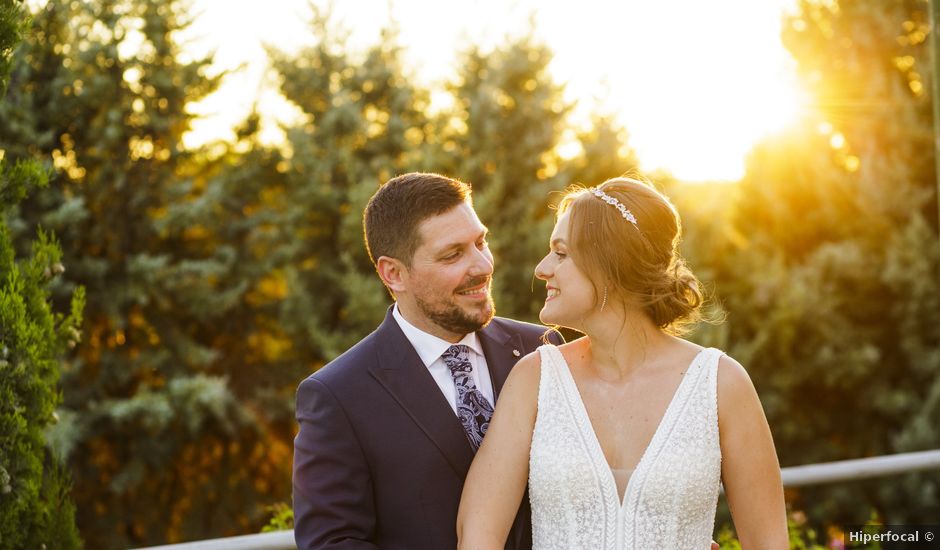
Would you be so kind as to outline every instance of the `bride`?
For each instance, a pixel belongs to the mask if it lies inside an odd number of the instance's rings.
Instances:
[[[557,549],[709,549],[719,489],[722,481],[742,548],[788,548],[782,481],[770,431],[751,380],[741,365],[715,348],[706,349],[676,336],[682,323],[694,319],[702,299],[696,279],[676,253],[680,230],[679,217],[667,198],[643,182],[618,177],[592,189],[574,189],[562,199],[548,254],[536,267],[536,276],[546,282],[547,296],[539,317],[543,323],[573,328],[586,336],[559,347],[547,345],[519,361],[505,384],[489,428],[464,485],[457,526],[460,549],[501,549],[527,486],[532,510],[533,546],[536,550]]]

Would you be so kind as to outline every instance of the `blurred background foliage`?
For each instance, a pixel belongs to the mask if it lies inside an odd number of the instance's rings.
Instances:
[[[13,256],[25,267],[34,253],[61,263],[66,270],[34,283],[47,289],[46,309],[63,312],[51,326],[45,363],[25,372],[51,389],[31,436],[35,448],[61,391],[58,419],[45,433],[49,455],[63,459],[62,483],[71,475],[76,521],[87,548],[121,548],[256,532],[290,495],[294,389],[298,382],[376,327],[390,301],[367,259],[361,236],[361,209],[382,181],[409,170],[437,171],[473,183],[475,207],[490,229],[497,268],[495,292],[499,314],[534,321],[543,298],[531,271],[545,251],[553,220],[551,204],[569,183],[596,184],[609,177],[640,172],[626,132],[609,113],[596,113],[588,125],[572,123],[563,87],[547,70],[553,53],[530,33],[488,50],[468,46],[444,92],[452,99],[444,108],[430,109],[432,90],[422,87],[406,65],[394,25],[362,52],[347,47],[345,31],[324,12],[315,11],[309,26],[318,43],[296,53],[267,51],[284,96],[302,112],[278,147],[262,143],[257,113],[243,120],[233,141],[186,149],[181,141],[196,116],[186,107],[216,90],[224,76],[209,71],[212,58],[185,59],[178,38],[192,16],[182,0],[54,0],[35,10],[23,44],[13,53],[5,24],[24,21],[19,1],[2,0],[14,13],[0,24],[0,68],[9,60],[9,89],[0,109],[4,219],[9,245],[0,240],[0,274],[9,282]],[[747,366],[763,400],[783,466],[936,448],[940,439],[940,258],[932,133],[927,6],[924,0],[803,0],[785,23],[784,37],[818,109],[755,146],[742,182],[689,185],[662,173],[651,176],[676,202],[685,223],[684,254],[715,297],[711,307],[726,314],[726,323],[697,327],[691,339],[723,348]],[[790,491],[788,501],[814,527],[863,522],[874,511],[888,523],[923,522],[940,517],[940,482],[934,472]],[[23,163],[50,180],[21,199],[6,172]],[[14,373],[3,366],[0,390],[6,391]],[[10,348],[8,318],[3,316],[3,344]],[[80,343],[74,333],[85,301]],[[16,529],[0,522],[4,542]],[[55,470],[32,461],[33,473]],[[49,375],[49,357],[62,373]],[[60,252],[34,252],[58,244]],[[4,492],[0,509],[13,500]]]

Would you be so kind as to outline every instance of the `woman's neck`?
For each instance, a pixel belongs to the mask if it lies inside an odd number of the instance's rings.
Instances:
[[[628,310],[623,313],[610,311],[586,324],[585,330],[590,346],[591,365],[603,379],[611,381],[622,380],[637,372],[659,355],[660,350],[674,339],[654,325],[650,319],[642,312]]]

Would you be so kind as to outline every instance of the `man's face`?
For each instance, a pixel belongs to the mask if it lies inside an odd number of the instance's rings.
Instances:
[[[465,335],[483,328],[494,317],[495,309],[491,294],[493,259],[486,240],[487,230],[469,204],[462,203],[443,214],[424,220],[418,228],[419,245],[414,254],[410,268],[404,268],[402,280],[405,292],[397,292],[399,306],[407,320],[422,330],[450,341],[457,341]]]

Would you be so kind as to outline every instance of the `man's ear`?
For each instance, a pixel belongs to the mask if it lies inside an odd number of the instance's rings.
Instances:
[[[398,259],[385,256],[380,256],[376,262],[376,269],[379,276],[392,293],[396,295],[406,290],[408,271],[402,262]]]

